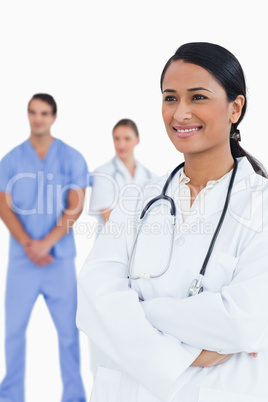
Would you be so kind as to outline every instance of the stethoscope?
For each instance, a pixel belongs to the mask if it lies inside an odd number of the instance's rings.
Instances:
[[[132,246],[128,263],[128,276],[130,280],[145,279],[151,279],[158,278],[165,274],[169,268],[171,261],[173,251],[176,219],[176,209],[174,200],[165,194],[173,178],[180,169],[184,167],[184,162],[172,171],[165,184],[160,195],[149,201],[141,212],[140,219]],[[170,204],[170,212],[172,219],[172,227],[171,232],[172,240],[167,265],[159,274],[152,275],[148,273],[143,273],[137,276],[131,275],[131,267],[133,263],[133,258],[137,243],[138,237],[142,227],[142,221],[145,215],[154,203],[161,200],[167,200]],[[197,279],[194,279],[191,284],[188,291],[188,297],[199,294],[203,291],[202,281],[205,274],[207,265],[211,256],[215,243],[223,223],[228,207],[232,189],[238,165],[237,160],[234,158],[234,167],[229,184],[225,202],[222,213],[210,244],[205,258]]]

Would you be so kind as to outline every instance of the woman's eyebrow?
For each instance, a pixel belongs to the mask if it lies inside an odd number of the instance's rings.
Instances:
[[[176,93],[176,91],[171,89],[165,89],[162,93],[168,92],[171,93]]]
[[[211,92],[211,91],[203,87],[193,87],[195,88],[191,88],[186,91],[191,92],[192,92],[200,90],[204,90],[210,92]]]
[[[210,90],[203,87],[193,87],[195,88],[191,88],[187,89],[188,92],[192,92],[200,90],[204,90],[209,92],[213,92],[211,91]],[[178,91],[171,89],[166,89],[161,93],[167,93],[165,92],[171,93],[175,93]]]

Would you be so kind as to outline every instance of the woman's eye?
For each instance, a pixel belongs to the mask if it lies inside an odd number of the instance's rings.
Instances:
[[[172,102],[178,100],[173,96],[167,96],[164,98],[164,102]]]
[[[207,99],[207,97],[203,95],[197,94],[199,95],[194,95],[192,99],[195,100],[203,100]]]

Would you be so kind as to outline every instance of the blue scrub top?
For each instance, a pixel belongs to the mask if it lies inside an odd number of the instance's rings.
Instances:
[[[20,220],[30,237],[34,239],[40,239],[46,236],[55,226],[67,205],[67,196],[68,190],[72,189],[85,188],[88,183],[88,170],[86,162],[83,156],[76,150],[58,139],[54,139],[47,152],[44,159],[40,158],[29,140],[27,140],[9,152],[2,160],[0,164],[0,191],[11,194],[13,205],[13,210]],[[62,258],[74,257],[76,254],[73,232],[71,229],[67,234],[56,243],[50,253],[55,257]],[[11,235],[10,244],[10,258],[26,256],[23,248]]]

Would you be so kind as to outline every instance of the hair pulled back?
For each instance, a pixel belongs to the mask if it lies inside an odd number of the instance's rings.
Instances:
[[[139,138],[139,132],[136,124],[133,120],[125,118],[118,121],[113,128],[112,132],[114,133],[115,129],[118,127],[122,126],[126,126],[132,128],[132,129],[135,133],[138,138]]]
[[[193,42],[185,44],[178,48],[174,55],[168,60],[161,75],[160,85],[162,90],[163,81],[166,72],[171,63],[175,61],[180,60],[200,66],[212,74],[219,83],[225,90],[229,102],[234,101],[238,95],[244,95],[245,101],[238,123],[232,124],[230,134],[230,147],[233,158],[246,156],[251,164],[255,172],[267,178],[267,174],[262,164],[244,150],[233,136],[236,132],[238,126],[243,119],[247,109],[247,92],[245,78],[243,70],[239,62],[235,56],[225,48],[215,44],[204,42]]]

